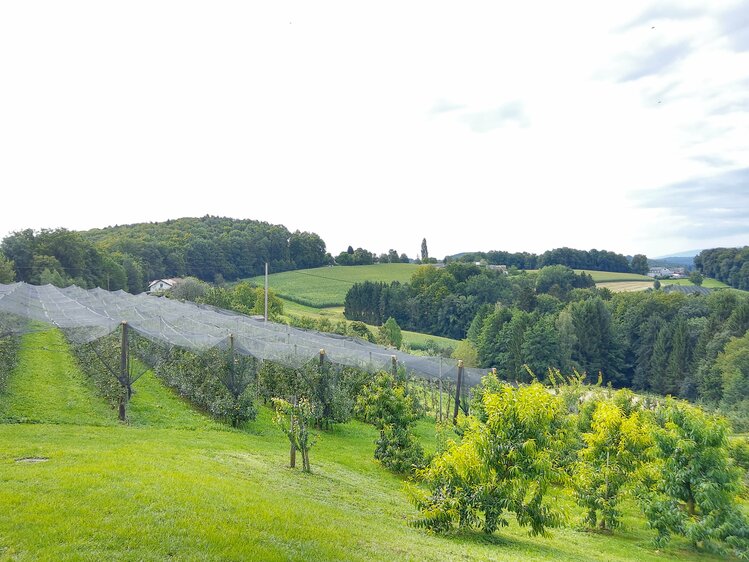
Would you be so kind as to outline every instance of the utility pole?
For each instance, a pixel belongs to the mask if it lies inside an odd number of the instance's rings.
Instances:
[[[267,322],[268,318],[268,261],[265,264],[265,280],[264,303],[264,321]]]

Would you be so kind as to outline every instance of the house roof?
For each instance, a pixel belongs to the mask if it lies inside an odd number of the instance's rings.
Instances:
[[[175,283],[175,279],[158,279],[151,281],[148,286],[150,288],[159,283],[163,283],[170,286],[170,287],[174,287]]]

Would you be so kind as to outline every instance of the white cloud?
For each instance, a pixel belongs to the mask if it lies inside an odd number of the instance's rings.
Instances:
[[[0,6],[0,71],[5,85],[0,91],[0,180],[7,203],[0,207],[0,234],[26,227],[81,228],[209,214],[261,219],[321,234],[334,254],[350,244],[380,252],[392,247],[414,256],[425,235],[434,255],[477,249],[543,250],[564,245],[657,255],[689,247],[719,245],[737,238],[716,232],[697,241],[663,225],[670,209],[641,207],[641,191],[659,192],[681,182],[720,175],[749,165],[746,131],[749,124],[749,54],[745,47],[741,2],[665,4],[649,1],[614,5],[588,1],[574,6],[537,1],[514,6],[485,2],[463,4],[383,2],[369,7],[346,2],[249,4],[236,1],[214,5],[189,2],[106,4],[91,2],[6,3]]]

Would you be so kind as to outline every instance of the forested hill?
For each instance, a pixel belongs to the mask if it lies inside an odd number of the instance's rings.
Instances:
[[[190,275],[208,281],[213,281],[216,274],[221,274],[227,281],[262,274],[266,260],[273,272],[317,267],[327,264],[330,260],[326,253],[326,244],[317,234],[297,231],[292,233],[286,227],[248,219],[236,219],[221,217],[205,216],[200,218],[182,218],[159,223],[145,223],[85,231],[82,235],[107,251],[125,253],[138,257],[147,269],[149,278]]]
[[[738,289],[749,290],[749,245],[742,248],[720,248],[705,250],[695,257],[695,264],[698,270],[705,276],[714,278]]]
[[[330,262],[325,243],[316,233],[289,231],[285,226],[250,220],[207,216],[200,218],[182,218],[159,223],[142,223],[76,232],[60,229],[35,232],[29,229],[14,233],[4,239],[0,247],[5,257],[13,262],[16,280],[34,283],[51,283],[61,286],[73,282],[83,287],[99,286],[113,290],[123,289],[136,293],[145,289],[149,280],[160,278],[194,276],[207,281],[213,281],[221,277],[230,280],[262,274],[266,260],[274,272],[303,268],[319,267]]]
[[[564,247],[546,251],[542,255],[525,252],[516,253],[503,251],[473,252],[461,254],[454,259],[463,262],[476,262],[485,259],[489,264],[504,265],[521,269],[540,269],[546,266],[555,265],[561,265],[576,269],[584,269],[602,271],[634,273],[646,274],[648,270],[647,258],[643,255],[637,255],[630,261],[626,256],[609,251],[592,249],[587,251]]]

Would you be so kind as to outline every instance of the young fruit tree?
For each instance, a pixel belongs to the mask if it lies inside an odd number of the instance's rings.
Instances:
[[[632,475],[641,463],[646,451],[652,443],[644,415],[638,410],[626,412],[611,400],[604,400],[596,404],[592,416],[591,432],[583,434],[586,447],[579,451],[578,460],[573,466],[573,483],[575,498],[578,504],[587,510],[585,522],[589,527],[605,530],[613,529],[619,526],[621,514],[618,508],[624,489],[632,479]]]
[[[291,444],[290,467],[295,468],[295,454],[298,450],[302,454],[303,472],[311,472],[309,457],[309,449],[315,444],[316,436],[309,431],[314,419],[314,409],[309,399],[303,398],[289,402],[280,398],[272,398],[275,409],[275,415],[274,420],[276,424],[288,438]]]
[[[735,466],[729,456],[729,428],[724,420],[707,414],[699,408],[669,399],[656,413],[656,426],[653,432],[654,446],[654,459],[643,471],[642,487],[639,491],[639,498],[650,526],[657,531],[656,544],[666,544],[673,533],[683,535],[692,541],[695,547],[722,553],[728,552],[741,558],[749,558],[749,519],[740,507],[738,498],[742,488],[741,469]]]
[[[506,512],[514,513],[520,526],[530,526],[530,535],[546,535],[549,527],[558,526],[563,519],[544,498],[549,486],[563,477],[560,465],[561,452],[567,439],[569,424],[563,402],[538,383],[517,388],[501,383],[498,388],[483,391],[482,399],[485,422],[469,416],[463,440],[435,458],[429,467],[419,473],[428,489],[411,487],[412,499],[422,515],[413,525],[441,532],[449,530],[453,525],[478,527],[489,533],[509,524]]]

